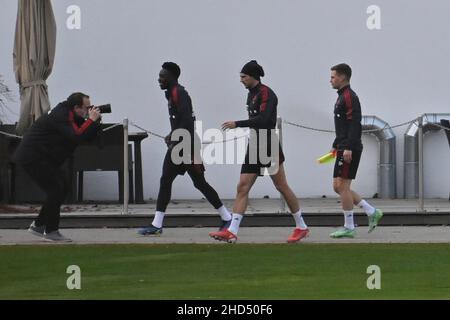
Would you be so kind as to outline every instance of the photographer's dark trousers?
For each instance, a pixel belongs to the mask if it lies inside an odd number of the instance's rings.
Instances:
[[[178,175],[184,175],[186,171],[193,182],[195,188],[199,190],[211,204],[216,209],[220,208],[223,205],[216,191],[208,183],[205,179],[204,172],[205,170],[203,164],[174,164],[171,159],[170,152],[168,151],[165,156],[162,175],[160,181],[160,187],[157,202],[156,211],[165,212],[171,197],[172,186],[173,182]]]
[[[35,221],[36,226],[45,226],[46,234],[59,229],[60,213],[60,208],[69,190],[68,185],[65,179],[63,171],[60,168],[42,160],[28,164],[24,164],[23,167],[29,175],[46,194],[46,199],[42,206],[38,217]]]

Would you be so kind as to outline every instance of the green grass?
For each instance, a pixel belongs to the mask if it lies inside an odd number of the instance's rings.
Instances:
[[[78,246],[0,246],[0,299],[450,299],[450,244],[340,244],[256,245],[239,244],[235,245],[100,245]],[[81,266],[81,290],[67,290],[66,285],[66,267],[73,264]],[[381,290],[368,290],[366,286],[368,275],[365,271],[369,265],[378,265],[381,269]]]

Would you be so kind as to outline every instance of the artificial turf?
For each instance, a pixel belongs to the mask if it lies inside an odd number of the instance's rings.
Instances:
[[[450,244],[310,244],[292,245],[276,244],[190,245],[174,244],[170,245],[106,245],[6,246],[0,247],[0,299],[450,299]],[[66,270],[69,265],[78,265],[81,269],[81,290],[68,290],[66,286],[67,275]],[[369,290],[365,284],[369,276],[366,272],[369,265],[378,265],[381,269],[381,290]]]

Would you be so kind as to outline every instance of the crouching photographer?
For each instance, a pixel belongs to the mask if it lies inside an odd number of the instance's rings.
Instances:
[[[28,230],[31,234],[41,237],[49,241],[70,242],[71,240],[59,233],[60,208],[69,190],[69,186],[64,176],[61,166],[74,152],[80,142],[94,140],[100,130],[101,113],[99,108],[91,106],[90,99],[86,94],[78,92],[70,95],[67,100],[60,103],[49,113],[41,116],[26,132],[13,158],[14,162],[22,166],[27,173],[46,194],[46,199],[42,206],[38,217],[31,225]]]

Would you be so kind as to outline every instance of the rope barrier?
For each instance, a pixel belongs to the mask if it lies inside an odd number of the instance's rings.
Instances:
[[[2,135],[14,138],[22,139],[24,137],[22,136],[21,136],[5,132],[1,131],[0,130],[0,135]],[[119,123],[117,124],[115,124],[103,129],[102,131],[105,132],[110,130],[114,128],[123,125]]]
[[[153,132],[149,130],[147,130],[138,125],[131,121],[129,121],[129,124],[149,134],[155,136],[164,140],[165,138],[166,137],[159,134]]]
[[[202,142],[202,144],[218,144],[225,143],[231,141],[236,141],[240,139],[248,137],[247,135],[243,135],[245,136],[234,137],[232,138],[219,141],[209,142]]]
[[[6,132],[0,131],[0,135],[2,135],[15,138],[22,139],[22,136],[14,135],[16,134],[11,134]]]
[[[135,124],[134,122],[130,121],[130,125],[131,125],[147,133],[162,139],[166,139],[164,138],[166,137],[161,135],[146,129],[140,126]],[[217,144],[224,143],[230,141],[235,141],[239,139],[247,137],[247,135],[243,135],[245,136],[235,137],[219,141],[209,142],[202,142],[202,144]]]
[[[432,123],[428,122],[428,117],[426,114],[424,115],[427,123],[425,124],[429,124],[431,125],[439,128],[446,131],[450,131],[450,128],[437,123]]]
[[[446,131],[450,131],[450,128],[448,127],[443,126],[439,124],[434,123],[430,123],[430,125],[434,126]]]
[[[326,129],[316,128],[293,122],[285,120],[283,120],[283,123],[292,126],[308,130],[317,132],[330,133],[335,133],[335,131]],[[385,127],[377,129],[363,130],[362,133],[372,133],[400,127],[414,123],[418,121],[418,118],[395,125],[391,126],[387,124]],[[164,140],[165,136],[159,134],[144,128],[131,121],[130,120],[130,125],[131,125],[149,134]],[[225,143],[231,141],[235,141],[244,138],[248,137],[248,134],[243,136],[235,137],[219,141],[209,142],[202,142],[202,144],[216,144]],[[0,135],[2,135],[14,138],[22,139],[22,136],[0,131]],[[431,125],[446,131],[450,131],[450,128],[436,123],[428,123]],[[106,132],[114,128],[123,125],[120,123],[118,123],[103,129],[102,131]]]
[[[121,123],[117,123],[117,124],[112,125],[103,129],[102,132],[106,132],[116,127],[121,126],[123,125]]]
[[[319,132],[331,133],[335,133],[335,131],[333,130],[315,128],[292,122],[283,119],[283,123],[293,126],[308,130]],[[413,123],[417,121],[417,118],[412,120],[405,122],[392,126],[386,124],[385,127],[378,129],[363,130],[362,132],[365,133],[370,133],[377,132],[404,126]]]

